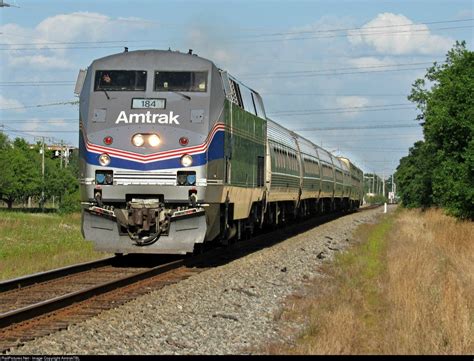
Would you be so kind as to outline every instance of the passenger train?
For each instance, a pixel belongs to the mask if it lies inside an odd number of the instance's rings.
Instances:
[[[354,210],[361,204],[363,193],[363,172],[348,159],[338,157],[268,118],[261,96],[212,62],[189,52],[151,50],[129,51],[94,60],[87,70],[79,71],[76,92],[80,99],[80,184],[82,207],[82,231],[85,238],[94,242],[96,249],[118,254],[134,253],[184,254],[193,252],[205,242],[227,242],[252,234],[257,228],[281,224],[297,218],[338,210]]]

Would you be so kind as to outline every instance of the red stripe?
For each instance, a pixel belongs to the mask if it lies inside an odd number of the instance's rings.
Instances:
[[[137,153],[130,152],[112,148],[108,148],[93,144],[87,141],[86,146],[87,150],[100,153],[105,152],[111,155],[119,156],[119,157],[141,161],[152,161],[167,157],[177,157],[181,155],[188,154],[194,154],[204,152],[207,148],[212,140],[217,131],[226,129],[223,123],[217,123],[203,144],[191,147],[178,149],[156,153],[154,154],[144,155]]]

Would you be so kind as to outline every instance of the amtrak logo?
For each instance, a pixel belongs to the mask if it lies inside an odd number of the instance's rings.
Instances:
[[[144,114],[131,114],[127,115],[125,111],[121,111],[115,122],[117,124],[121,123],[130,124],[140,124],[138,123],[147,124],[156,124],[154,123],[163,124],[174,124],[179,125],[178,119],[179,115],[174,115],[172,110],[169,114],[151,114],[149,110]]]

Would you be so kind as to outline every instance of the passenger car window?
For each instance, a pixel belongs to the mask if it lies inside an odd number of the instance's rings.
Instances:
[[[156,71],[155,76],[154,91],[176,91],[199,92],[207,92],[207,78],[208,72],[205,71],[201,72],[177,71]]]
[[[145,71],[112,70],[96,70],[95,76],[94,91],[100,91],[104,90],[109,91],[146,91],[146,86],[147,72]]]

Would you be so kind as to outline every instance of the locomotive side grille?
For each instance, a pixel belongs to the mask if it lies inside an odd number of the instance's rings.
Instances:
[[[114,171],[114,180],[117,185],[176,185],[176,173],[168,172],[147,172],[125,171]]]

